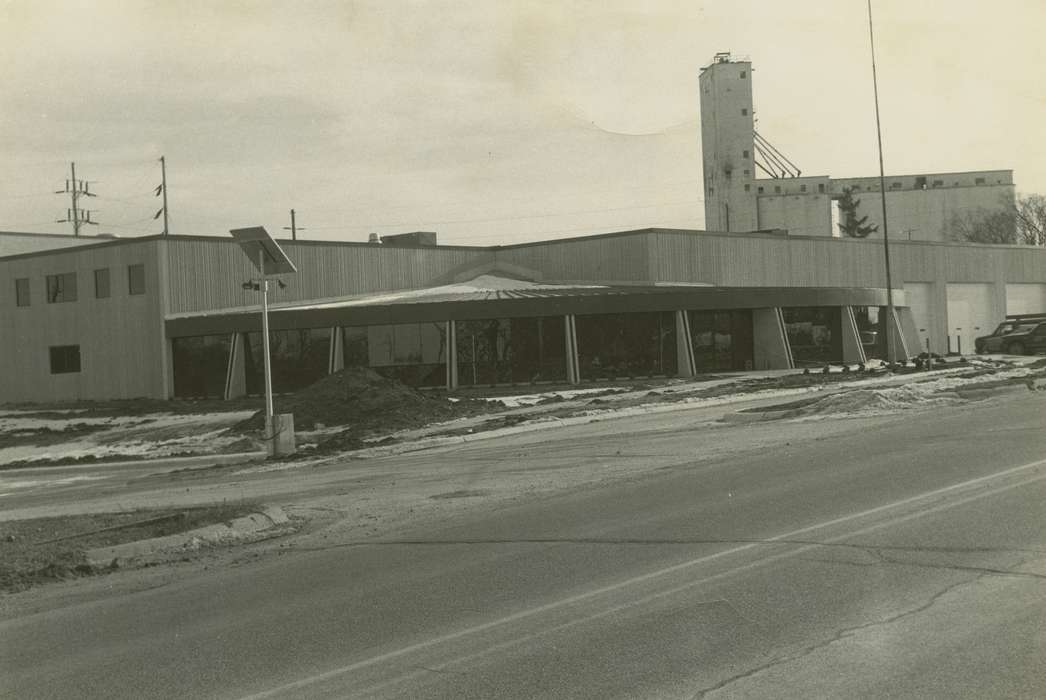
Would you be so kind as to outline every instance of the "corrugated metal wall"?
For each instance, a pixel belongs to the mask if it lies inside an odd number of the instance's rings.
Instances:
[[[885,286],[882,242],[824,238],[803,238],[756,234],[715,234],[676,232],[654,232],[651,246],[652,268],[660,282],[703,282],[726,286]],[[930,282],[1018,282],[1037,283],[1046,282],[1046,248],[981,246],[900,241],[890,243],[895,285],[907,281]]]
[[[164,391],[161,350],[163,342],[156,241],[100,246],[71,251],[0,260],[0,403],[23,401],[63,401],[91,398],[161,397]],[[47,304],[45,276],[71,272],[77,274],[77,301]],[[50,373],[49,346],[80,345],[81,373],[55,374]],[[145,295],[128,295],[127,265],[145,265]],[[110,298],[95,299],[94,269],[109,268]],[[15,279],[30,279],[31,306],[15,306]]]
[[[275,293],[276,302],[336,297],[378,291],[418,288],[443,283],[454,270],[476,265],[491,257],[485,249],[443,248],[401,248],[379,245],[352,245],[281,241],[281,245],[300,271],[296,274],[281,276],[288,287]],[[170,253],[170,313],[189,312],[259,304],[257,292],[243,290],[240,284],[258,275],[237,245],[232,240],[176,239],[169,239]]]

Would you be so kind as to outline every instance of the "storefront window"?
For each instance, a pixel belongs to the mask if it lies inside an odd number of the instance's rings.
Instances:
[[[753,339],[751,314],[750,310],[736,310],[732,311],[689,311],[690,327],[697,371],[737,371],[750,370],[753,365]]]
[[[788,340],[796,366],[817,366],[832,362],[842,362],[841,322],[841,307],[795,307],[782,309]]]
[[[174,338],[172,342],[174,395],[178,398],[220,398],[224,396],[227,365],[229,353],[230,334]]]
[[[463,386],[550,381],[564,381],[566,377],[566,360],[564,319],[560,316],[552,317],[509,318],[460,321],[456,323],[456,339],[459,385]]]
[[[576,316],[576,327],[581,378],[585,380],[675,375],[677,370],[675,326],[675,312],[651,312]]]
[[[273,392],[282,393],[295,391],[311,384],[328,374],[330,328],[313,329],[295,329],[270,332],[270,350]],[[261,332],[247,333],[247,351],[245,355],[247,393],[254,395],[265,393],[263,372],[264,362]]]
[[[886,354],[885,345],[885,309],[877,306],[869,307],[853,307],[857,328],[862,346],[867,359],[884,359]]]
[[[346,367],[369,367],[383,376],[400,381],[411,386],[429,387],[446,385],[446,324],[442,322],[422,323],[347,327],[343,329],[344,351],[344,363]]]

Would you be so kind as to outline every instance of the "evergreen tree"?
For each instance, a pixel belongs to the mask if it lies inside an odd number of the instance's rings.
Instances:
[[[839,206],[842,222],[838,224],[840,230],[845,236],[856,238],[864,238],[878,230],[878,225],[867,225],[868,216],[858,217],[857,210],[861,200],[853,198],[853,188],[845,188],[842,196],[839,200]]]

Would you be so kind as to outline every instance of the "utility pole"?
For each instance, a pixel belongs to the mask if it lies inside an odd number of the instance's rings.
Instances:
[[[290,230],[292,234],[292,240],[297,241],[296,234],[298,230],[306,230],[304,227],[300,228],[296,226],[296,213],[294,209],[290,210],[291,223],[291,227],[283,227],[283,230]]]
[[[893,294],[889,248],[885,179],[884,170],[881,128],[880,122],[873,25],[871,0],[867,0],[872,65],[874,97],[879,159],[881,196],[882,204],[885,270],[887,290],[887,325],[886,334],[887,356],[888,365],[892,366],[895,362],[896,355],[894,338],[895,310],[893,300]]]
[[[164,227],[162,236],[166,237],[169,236],[169,226],[166,177],[165,162],[165,157],[161,156],[159,160],[161,167],[161,187],[163,199],[163,206],[162,210],[163,214]]]
[[[71,165],[71,179],[66,180],[65,189],[56,191],[56,194],[70,194],[71,200],[71,208],[67,210],[67,218],[55,221],[58,223],[72,223],[75,237],[80,235],[80,229],[83,224],[97,225],[97,222],[91,220],[92,211],[80,209],[78,202],[81,196],[94,197],[96,194],[89,192],[89,182],[81,180],[77,181],[74,161]]]

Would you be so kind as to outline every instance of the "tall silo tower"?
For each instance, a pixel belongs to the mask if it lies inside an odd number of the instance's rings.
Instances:
[[[702,69],[699,81],[700,89],[705,215],[705,229],[712,231],[751,231],[758,228],[755,179],[752,71],[750,61],[733,60],[729,53],[718,53],[711,64]]]

